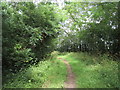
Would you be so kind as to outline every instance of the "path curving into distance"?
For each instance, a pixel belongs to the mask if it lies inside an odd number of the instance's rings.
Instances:
[[[72,69],[70,65],[67,60],[65,60],[62,58],[57,58],[63,61],[64,64],[65,62],[67,69],[67,80],[64,84],[64,88],[76,88],[75,80],[75,76],[73,72],[72,73]]]

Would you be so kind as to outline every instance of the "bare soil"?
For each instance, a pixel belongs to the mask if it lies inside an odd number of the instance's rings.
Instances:
[[[75,80],[75,76],[73,72],[72,73],[72,69],[70,65],[67,60],[65,60],[62,58],[57,58],[63,61],[66,65],[67,69],[67,80],[64,84],[64,88],[76,88]]]

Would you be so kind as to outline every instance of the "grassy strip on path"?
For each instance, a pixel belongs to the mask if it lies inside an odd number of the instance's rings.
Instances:
[[[67,53],[69,54],[58,56],[67,60],[68,60],[71,65],[72,69],[74,70],[71,70],[75,73],[76,77],[76,83],[78,88],[114,88],[119,87],[120,84],[118,76],[118,62],[116,61],[114,61],[106,56],[107,55],[100,56],[96,57],[98,56],[93,56],[89,55],[86,53]]]
[[[4,88],[63,88],[64,84],[64,83],[66,80],[66,76],[67,72],[66,71],[66,67],[64,63],[57,59],[58,58],[53,57],[51,60],[41,61],[40,62],[37,66],[32,66],[23,71],[16,74],[8,75],[9,80],[8,80],[6,84],[3,85]]]

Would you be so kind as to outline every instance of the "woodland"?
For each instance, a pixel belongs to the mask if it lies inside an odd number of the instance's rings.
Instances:
[[[66,76],[68,75],[67,70],[66,64],[61,61],[66,60],[71,66],[73,72],[75,76],[75,82],[76,88],[118,88],[120,84],[119,78],[120,52],[120,2],[64,2],[60,3],[50,2],[41,2],[37,3],[33,2],[2,2],[0,4],[2,8],[1,13],[2,11],[2,68],[3,88],[66,88],[63,83],[67,80]],[[62,58],[62,60],[59,59]]]

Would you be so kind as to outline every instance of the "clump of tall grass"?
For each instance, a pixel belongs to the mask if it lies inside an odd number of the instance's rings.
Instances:
[[[56,59],[60,52],[56,51],[53,51],[51,54],[51,58],[49,59],[54,59],[52,58]]]

